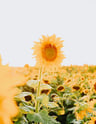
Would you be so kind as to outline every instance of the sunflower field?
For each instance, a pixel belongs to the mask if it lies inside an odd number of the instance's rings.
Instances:
[[[24,67],[9,67],[9,65],[2,65],[1,57],[0,60],[0,124],[96,124],[96,66],[94,65],[86,65],[88,64],[81,66],[74,65],[66,66],[61,66],[61,63],[65,57],[62,50],[61,49],[63,46],[63,40],[62,40],[54,35],[50,36],[42,36],[42,39],[40,39],[40,42],[35,42],[33,47],[32,48],[34,52],[33,53],[33,54],[36,59],[36,66],[32,67],[27,64],[26,63]]]

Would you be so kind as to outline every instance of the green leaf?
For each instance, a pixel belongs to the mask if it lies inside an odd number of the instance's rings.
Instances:
[[[41,84],[40,86],[40,90],[49,89],[53,88],[49,85],[47,84]]]
[[[24,116],[21,117],[23,118],[19,118],[18,121],[14,122],[14,124],[28,124],[28,122]]]
[[[56,120],[49,116],[47,111],[45,110],[40,111],[42,112],[31,114],[27,114],[27,117],[30,122],[34,121],[35,122],[39,122],[40,123],[41,122],[43,124],[60,124],[60,123],[56,121]]]
[[[75,115],[71,113],[69,115],[68,113],[66,120],[68,124],[71,124],[74,119],[75,119]]]
[[[19,107],[21,111],[21,112],[25,114],[30,113],[34,112],[32,111],[35,110],[35,108],[30,106],[21,106]]]
[[[41,105],[47,106],[49,101],[49,97],[45,94],[40,95],[38,98],[37,96],[37,100],[41,102],[43,104]]]
[[[50,108],[53,108],[58,107],[58,104],[54,102],[48,102],[48,105],[46,105]]]
[[[29,95],[32,96],[32,93],[30,92],[21,92],[19,95],[15,96],[15,100],[18,101],[24,101],[25,100],[24,97]]]
[[[39,81],[37,80],[30,80],[27,82],[27,86],[31,87],[32,88],[36,89],[38,86]]]

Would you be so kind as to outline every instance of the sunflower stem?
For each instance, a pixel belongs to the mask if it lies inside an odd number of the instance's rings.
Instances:
[[[39,111],[39,106],[40,108],[39,103],[40,105],[38,98],[40,95],[40,87],[42,74],[42,68],[40,68],[39,73],[39,82],[37,90],[37,93],[36,100],[37,98],[36,102],[37,100],[36,105],[36,113],[40,112]]]

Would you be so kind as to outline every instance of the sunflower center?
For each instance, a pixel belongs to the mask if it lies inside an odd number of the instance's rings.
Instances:
[[[56,59],[57,55],[57,49],[54,45],[48,44],[46,45],[45,45],[42,51],[42,54],[45,60],[50,61],[54,61]]]
[[[94,85],[94,89],[96,90],[96,82]]]
[[[95,124],[96,124],[96,119],[94,123]]]

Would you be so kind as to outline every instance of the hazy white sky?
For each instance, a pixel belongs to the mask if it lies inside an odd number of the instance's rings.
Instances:
[[[35,64],[35,60],[32,57],[32,52],[31,48],[33,45],[33,41],[38,41],[38,40],[41,36],[42,35],[50,35],[55,34],[63,39],[64,39],[64,53],[66,57],[62,64],[65,65],[76,64],[74,65],[91,64],[95,64],[96,66],[96,55],[95,57],[96,51],[96,0],[0,0],[0,53],[2,56],[3,60],[3,64],[5,64],[9,63],[10,66],[24,66],[26,63],[32,66]]]

